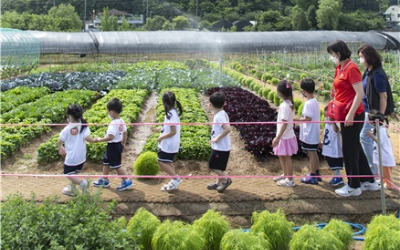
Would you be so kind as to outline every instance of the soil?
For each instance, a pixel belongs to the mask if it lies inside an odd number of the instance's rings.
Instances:
[[[329,183],[330,178],[326,178],[318,185],[305,185],[296,180],[297,187],[291,188],[278,187],[269,177],[282,174],[278,159],[272,156],[267,159],[258,159],[244,149],[245,145],[237,129],[232,126],[233,130],[231,134],[232,148],[227,171],[228,175],[253,175],[261,177],[252,179],[234,178],[231,186],[223,194],[205,189],[206,185],[215,180],[207,179],[184,179],[179,189],[172,193],[165,193],[160,191],[161,185],[169,181],[164,179],[136,180],[133,188],[124,192],[118,192],[114,189],[120,183],[120,178],[111,178],[111,188],[101,190],[102,196],[105,201],[117,201],[115,216],[132,216],[139,207],[144,207],[161,218],[179,219],[191,222],[198,218],[210,208],[216,209],[226,215],[233,227],[247,228],[251,226],[251,214],[255,211],[283,209],[287,215],[288,219],[299,225],[312,222],[327,222],[330,218],[334,217],[353,222],[365,224],[369,222],[372,216],[381,212],[380,192],[365,192],[359,197],[344,198],[336,196],[333,188]],[[69,183],[65,177],[58,178],[34,177],[1,177],[1,200],[5,202],[7,195],[18,193],[27,198],[31,199],[31,193],[36,193],[35,200],[42,202],[48,197],[59,196],[58,202],[64,203],[72,199],[61,194],[61,189]],[[43,166],[36,164],[37,149],[41,142],[48,140],[53,134],[59,132],[62,128],[53,128],[52,132],[33,141],[11,157],[2,161],[2,173],[57,174],[62,174],[63,164],[61,160],[57,162]],[[153,134],[149,126],[135,126],[129,138],[127,146],[123,154],[123,167],[128,170],[128,174],[133,174],[132,165],[142,150],[146,140]],[[176,161],[178,175],[214,175],[208,169],[208,163],[204,161]],[[155,110],[158,96],[153,94],[148,97],[138,118],[138,122],[153,122],[155,118]],[[400,209],[400,192],[386,189],[385,193],[387,210],[392,213]],[[308,162],[306,158],[294,158],[295,175],[302,175],[308,172],[307,168]],[[102,168],[102,163],[87,161],[84,166],[84,174],[101,174]],[[208,97],[199,95],[202,105],[211,121],[213,115],[208,105]],[[394,150],[400,151],[399,132],[392,136]],[[325,162],[321,162],[321,175],[331,175],[330,170]],[[400,168],[396,167],[394,173],[395,183],[400,187]],[[362,243],[356,242],[352,249],[361,249]],[[99,191],[94,187],[90,187],[90,192]],[[166,174],[161,171],[160,175]]]

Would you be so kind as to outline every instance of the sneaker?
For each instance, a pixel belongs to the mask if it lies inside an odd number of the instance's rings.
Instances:
[[[276,182],[281,181],[279,180],[284,180],[286,177],[285,178],[284,174],[279,175],[281,176],[275,177],[274,176],[273,181]]]
[[[132,180],[128,179],[126,180],[122,180],[121,185],[117,187],[117,191],[123,191],[128,189],[132,187],[133,185],[133,184]]]
[[[84,182],[81,182],[79,186],[80,186],[80,189],[83,195],[85,193],[88,191],[88,183],[86,181],[82,181]]]
[[[337,186],[344,183],[343,178],[341,177],[333,177],[329,183],[333,186]]]
[[[314,185],[318,185],[318,181],[317,178],[313,177],[311,176],[313,175],[305,175],[307,176],[300,179],[302,180],[300,180],[302,183]]]
[[[364,191],[378,191],[380,188],[377,182],[375,180],[373,183],[366,181],[368,182],[362,182],[361,185],[361,190]]]
[[[295,185],[294,180],[290,180],[287,178],[284,179],[277,182],[278,187],[279,186],[288,187],[294,187]]]
[[[226,188],[232,184],[232,180],[229,178],[225,181],[227,182],[223,182],[217,187],[217,191],[220,193],[222,193]]]
[[[99,187],[108,188],[110,186],[109,181],[110,180],[106,179],[101,178],[97,181],[94,181],[93,183],[95,187]]]
[[[361,188],[352,188],[347,184],[340,188],[335,190],[335,193],[340,196],[345,197],[355,196],[359,196],[363,193],[362,192]]]
[[[207,185],[207,189],[212,190],[218,190],[216,189],[220,186],[216,183],[211,183]]]
[[[322,182],[322,178],[320,177],[316,177],[318,182]],[[321,176],[320,172],[319,174],[319,169],[316,174],[317,176]]]
[[[179,186],[182,182],[182,180],[180,179],[173,179],[167,184],[163,185],[163,188],[162,186],[161,191],[170,191],[177,190]]]
[[[72,187],[70,185],[68,186],[63,188],[62,193],[69,196],[75,196],[75,194]]]

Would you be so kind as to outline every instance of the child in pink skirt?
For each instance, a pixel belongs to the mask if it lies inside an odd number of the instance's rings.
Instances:
[[[280,176],[274,179],[279,186],[284,186],[293,187],[295,186],[293,178],[293,168],[291,156],[297,153],[298,149],[297,139],[296,138],[293,127],[295,125],[292,123],[277,123],[277,134],[272,143],[274,154],[278,156],[284,173]],[[292,88],[289,82],[284,80],[279,83],[277,87],[277,91],[278,97],[283,100],[279,107],[277,122],[293,122],[294,114],[294,106],[293,99]]]

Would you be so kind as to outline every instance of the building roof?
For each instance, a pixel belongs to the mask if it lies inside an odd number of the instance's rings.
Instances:
[[[400,6],[394,5],[393,5],[389,7],[383,14],[387,15],[388,14],[396,13],[400,13]]]

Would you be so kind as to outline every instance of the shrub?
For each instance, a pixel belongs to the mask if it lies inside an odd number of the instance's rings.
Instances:
[[[305,73],[301,73],[299,79],[300,80],[302,80],[308,77],[307,76]]]
[[[270,80],[273,85],[277,85],[279,83],[279,79],[275,78],[273,78]]]
[[[265,81],[271,80],[273,77],[274,76],[268,73],[266,74],[265,75]]]
[[[268,94],[268,100],[272,102],[274,101],[274,96],[276,92],[274,91],[270,91]]]
[[[380,215],[375,217],[368,226],[368,229],[365,236],[365,250],[372,250],[379,249],[392,250],[399,249],[400,243],[400,221],[394,215],[386,216]]]
[[[253,79],[249,77],[246,79],[245,86],[251,87],[250,86],[253,81]]]
[[[257,234],[258,233],[264,233],[265,236],[271,244],[272,248],[270,249],[275,249],[279,250],[288,248],[288,244],[293,234],[292,226],[293,228],[293,223],[287,221],[284,212],[281,210],[279,210],[275,213],[271,213],[267,211],[264,211],[260,213],[254,212],[252,215],[252,222],[251,233]]]
[[[221,213],[214,211],[210,209],[199,219],[193,222],[193,226],[199,233],[202,238],[205,239],[206,245],[206,249],[213,250],[219,250],[221,240],[225,233],[226,233],[230,230],[230,226],[225,217],[221,215]]]
[[[261,79],[261,81],[266,82],[266,77],[267,75],[266,74],[262,74]]]
[[[274,101],[273,101],[276,106],[279,106],[281,103],[282,101],[281,97],[280,99],[276,93],[274,96]]]
[[[297,111],[297,115],[300,116],[301,116],[303,107],[304,105],[304,103],[301,103],[299,107],[298,107],[296,111]]]
[[[257,91],[257,93],[261,98],[263,95],[263,88],[260,86]]]
[[[157,160],[157,154],[154,152],[144,152],[138,157],[133,166],[133,168],[135,175],[156,175],[160,171],[160,167]]]
[[[261,72],[256,72],[254,75],[254,77],[260,80],[261,80],[263,73]]]
[[[258,82],[254,82],[253,89],[254,91],[258,92],[262,87]]]
[[[139,208],[134,215],[130,220],[127,227],[127,233],[133,240],[139,244],[142,249],[151,249],[151,243],[153,235],[157,228],[161,223],[159,219],[154,215],[145,209],[143,208]]]
[[[268,99],[268,95],[271,91],[271,89],[267,88],[263,88],[262,96],[267,99]]]
[[[299,231],[294,234],[292,239],[289,245],[291,250],[295,250],[299,249],[306,250],[312,250],[316,249],[325,250],[339,250],[344,249],[344,244],[337,238],[334,235],[327,231],[317,229],[315,226],[309,225],[304,225]]]
[[[246,233],[239,229],[233,230],[226,233],[222,239],[220,249],[223,250],[240,250],[244,249],[259,250],[267,250],[272,249],[270,244],[263,234],[254,234]]]
[[[191,225],[187,225],[180,221],[176,221],[172,222],[168,220],[166,220],[158,227],[153,236],[152,241],[152,248],[155,250],[184,250],[188,249],[199,250],[204,249],[205,245],[205,241]]]
[[[325,226],[323,230],[329,232],[337,237],[344,245],[344,250],[349,248],[350,245],[353,240],[353,232],[351,226],[341,220],[335,219],[331,219],[329,223]]]
[[[299,109],[297,108],[304,102],[302,100],[298,98],[294,98],[294,102],[295,110]]]

